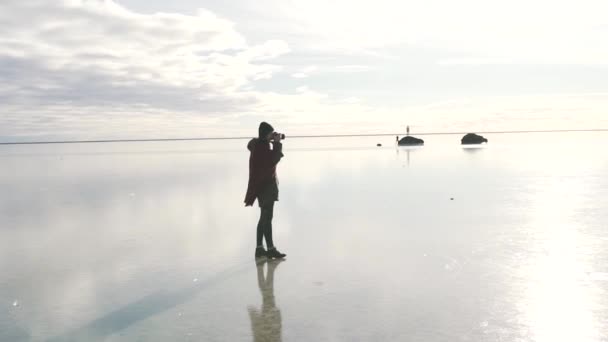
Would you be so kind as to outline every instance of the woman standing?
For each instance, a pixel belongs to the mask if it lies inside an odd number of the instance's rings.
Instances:
[[[249,179],[247,192],[245,198],[245,206],[252,206],[257,198],[260,209],[260,218],[257,227],[257,244],[255,252],[255,257],[280,258],[284,258],[287,254],[280,253],[274,245],[272,234],[272,222],[274,207],[274,202],[278,200],[278,183],[276,175],[276,166],[283,156],[281,139],[282,135],[275,132],[273,126],[263,121],[258,128],[258,137],[251,140],[247,146],[250,152],[249,167]],[[264,238],[266,241],[267,250],[264,249],[263,242]]]

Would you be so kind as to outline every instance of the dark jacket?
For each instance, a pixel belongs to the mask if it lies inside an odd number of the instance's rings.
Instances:
[[[252,206],[255,201],[256,197],[260,195],[267,187],[276,185],[276,166],[283,156],[282,149],[282,144],[279,142],[273,142],[273,150],[270,149],[270,144],[268,141],[255,138],[248,143],[247,147],[251,153],[249,161],[249,178],[247,191],[244,202],[246,206]]]

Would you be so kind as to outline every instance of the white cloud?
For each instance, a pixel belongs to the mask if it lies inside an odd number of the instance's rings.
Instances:
[[[409,70],[399,63],[410,55],[392,56],[389,66],[367,62],[390,54],[383,48],[401,44],[428,47],[458,52],[438,60],[440,65],[522,63],[533,61],[596,63],[606,59],[606,44],[596,44],[604,28],[597,23],[604,18],[593,11],[601,9],[602,3],[582,0],[582,6],[569,13],[557,4],[540,27],[535,19],[543,8],[518,1],[495,8],[480,1],[466,0],[459,5],[436,0],[430,4],[407,3],[383,0],[374,4],[364,1],[321,2],[316,0],[284,2],[260,0],[256,8],[267,6],[266,23],[282,28],[266,34],[270,39],[251,44],[233,22],[202,8],[192,15],[168,13],[139,14],[108,0],[26,0],[5,0],[0,3],[0,138],[4,140],[43,138],[104,138],[210,136],[243,135],[264,118],[293,133],[388,130],[407,121],[429,130],[486,124],[489,113],[504,113],[493,121],[498,128],[524,127],[526,117],[567,121],[572,112],[582,113],[578,124],[600,124],[608,107],[608,95],[584,95],[580,101],[553,96],[539,97],[523,96],[507,99],[480,96],[470,103],[461,99],[441,96],[417,101],[426,105],[368,103],[368,92],[385,93],[396,98],[406,93],[390,88],[404,83],[415,85],[416,77],[420,77],[424,86],[433,70]],[[280,79],[270,81],[276,88],[261,92],[258,81],[272,78],[279,73],[309,83],[294,90],[294,83],[282,84]],[[574,16],[573,21],[581,25],[568,34],[558,23],[566,14]],[[334,82],[336,90],[318,91],[320,74]],[[342,85],[361,87],[358,93],[339,92]],[[391,74],[369,74],[384,68]],[[524,8],[530,11],[516,17],[517,12]],[[476,83],[466,75],[466,80],[448,80]],[[533,108],[550,108],[540,114]],[[390,78],[401,73],[406,79]],[[466,14],[475,9],[481,14]],[[508,19],[497,18],[506,12]],[[325,48],[332,53],[319,54]],[[534,46],[539,40],[547,44]]]
[[[302,69],[297,72],[292,74],[291,77],[300,79],[304,78],[308,78],[314,75],[317,75],[331,73],[346,73],[344,74],[355,73],[366,72],[374,70],[374,67],[366,65],[339,65],[337,66],[323,66],[325,67],[310,66]]]
[[[513,60],[497,58],[448,58],[444,59],[438,61],[437,64],[443,66],[473,65],[499,65],[518,64]]]
[[[604,43],[607,31],[605,25],[608,2],[601,0],[560,1],[546,0],[515,0],[511,1],[489,0],[463,0],[459,1],[441,0],[417,1],[382,0],[375,1],[361,0],[294,0],[289,2],[278,0],[248,0],[249,10],[260,13],[264,21],[249,25],[267,32],[280,32],[294,36],[294,48],[311,49],[326,51],[387,55],[386,47],[405,46],[440,52],[454,58],[463,56],[467,58],[497,58],[529,63],[604,64],[608,57],[608,44]]]
[[[339,72],[350,73],[365,72],[373,70],[374,69],[370,66],[364,65],[343,65],[335,67],[335,71]]]
[[[301,72],[296,73],[292,74],[292,77],[295,78],[308,78],[309,76],[308,74]]]
[[[309,66],[304,68],[303,68],[297,72],[292,74],[291,76],[294,78],[307,78],[311,76],[311,74],[313,74],[318,71],[319,68],[316,66]]]
[[[13,135],[20,131],[14,124],[16,115],[40,115],[50,119],[29,125],[32,131],[56,119],[82,122],[83,129],[92,118],[109,118],[95,124],[108,128],[117,117],[111,114],[131,115],[135,112],[151,112],[155,111],[199,113],[204,117],[228,114],[250,109],[257,101],[256,95],[246,90],[252,81],[269,78],[282,67],[268,62],[289,51],[288,44],[279,40],[269,40],[257,45],[249,45],[243,35],[235,30],[233,23],[201,8],[195,15],[160,13],[145,15],[130,11],[109,0],[96,0],[26,1],[8,0],[0,3],[0,83],[4,84],[0,89],[0,122],[4,127],[4,135]],[[90,113],[90,108],[100,109],[100,113]],[[148,116],[143,116],[143,125]]]
[[[139,103],[146,99],[154,100],[158,96],[165,97],[166,102],[177,104],[200,93],[205,97],[224,97],[232,103],[234,94],[251,80],[268,77],[279,68],[273,65],[258,63],[290,51],[285,42],[269,41],[257,46],[248,46],[244,37],[235,30],[232,23],[204,10],[199,10],[196,16],[159,13],[151,15],[142,15],[131,12],[110,1],[7,1],[0,3],[0,53],[3,69],[0,75],[5,82],[20,87],[22,92],[33,92],[36,88],[53,89],[58,93],[51,97],[39,92],[46,102],[60,101],[66,95],[72,103],[80,101],[72,96],[75,91],[82,93],[82,86],[99,92],[102,97],[118,89],[120,93],[112,96],[111,101],[118,104]],[[187,95],[175,97],[180,91]],[[89,105],[89,98],[83,101]],[[92,97],[98,94],[85,94]]]

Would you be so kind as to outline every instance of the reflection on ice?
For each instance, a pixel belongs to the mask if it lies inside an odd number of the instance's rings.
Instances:
[[[247,269],[246,265],[237,265],[211,277],[207,281],[199,283],[179,289],[161,290],[146,296],[110,312],[68,332],[47,340],[48,342],[89,341],[103,341],[108,337],[132,326],[149,318],[163,313],[191,300],[201,292],[230,278]]]
[[[247,142],[226,142],[9,147],[1,150],[0,188],[6,196],[0,196],[0,294],[0,341],[248,341],[255,340],[316,341],[500,341],[603,341],[608,339],[608,252],[604,223],[608,221],[608,157],[597,146],[605,146],[607,137],[568,139],[521,135],[514,142],[507,136],[491,137],[492,145],[477,150],[464,149],[450,137],[431,137],[424,148],[394,148],[394,139],[286,139],[285,157],[280,166],[281,197],[273,224],[274,233],[290,256],[289,262],[254,265],[252,255],[258,211],[243,207],[242,201],[247,182]],[[375,148],[377,141],[387,147]]]
[[[282,340],[282,323],[281,312],[277,307],[275,302],[274,285],[274,276],[276,268],[284,260],[280,259],[256,261],[258,286],[262,297],[262,304],[260,310],[250,305],[248,308],[249,315],[251,322],[252,333],[254,342],[278,342]],[[266,275],[264,275],[264,264],[267,264],[267,270]]]

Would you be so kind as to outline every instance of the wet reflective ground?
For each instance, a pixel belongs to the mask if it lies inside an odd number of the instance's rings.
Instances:
[[[289,255],[284,262],[253,262],[257,208],[244,208],[242,202],[247,182],[247,152],[243,141],[32,146],[0,146],[0,271],[0,341],[548,341],[608,341],[608,176],[607,134],[571,134],[490,135],[487,148],[462,149],[456,136],[427,136],[425,148],[395,148],[393,138],[294,139],[285,141],[285,157],[279,166],[280,200],[275,209],[274,232],[276,245]]]

